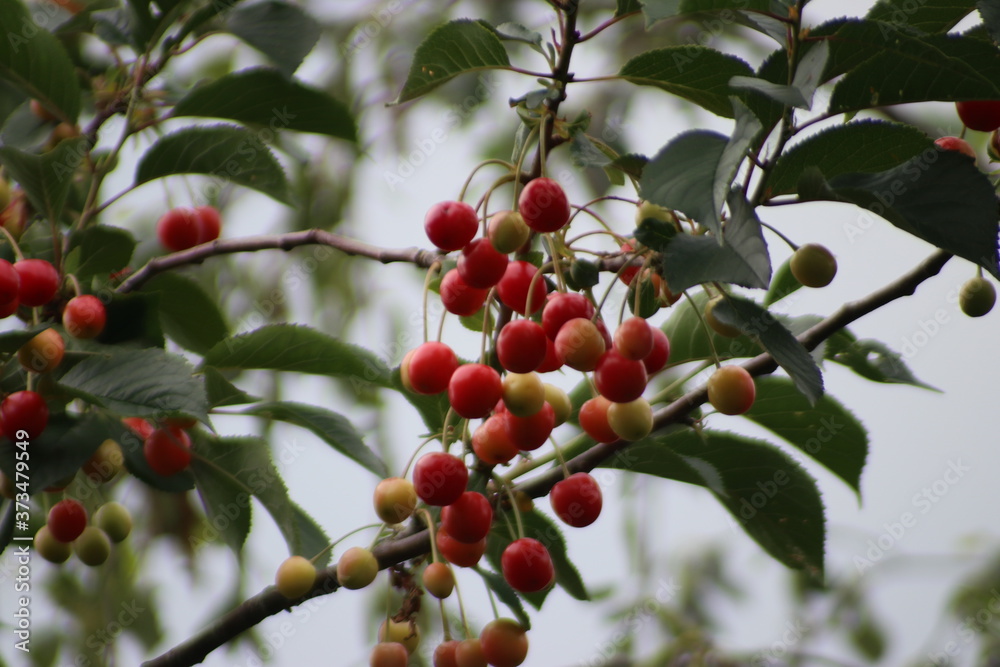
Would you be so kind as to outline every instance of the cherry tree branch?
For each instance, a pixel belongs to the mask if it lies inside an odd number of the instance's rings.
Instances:
[[[162,655],[145,663],[143,667],[185,667],[201,663],[208,654],[268,617],[290,609],[308,599],[332,593],[338,589],[335,566],[320,572],[313,589],[299,600],[286,600],[272,586],[250,598],[193,637]],[[901,277],[861,299],[846,304],[799,336],[798,340],[808,349],[813,349],[834,334],[860,318],[898,299],[913,295],[920,284],[937,275],[952,256],[940,249]],[[381,543],[373,549],[381,570],[428,553],[430,547],[428,531],[413,528],[396,538]],[[653,429],[660,429],[683,422],[689,413],[707,400],[707,388],[702,385],[656,412]],[[630,442],[618,441],[613,443],[598,444],[565,463],[569,472],[590,471],[628,447]],[[562,468],[557,466],[515,487],[533,498],[544,496],[566,474]],[[778,365],[770,354],[763,353],[742,364],[752,375],[763,375],[775,371]],[[400,252],[414,253],[409,251],[386,251],[386,258],[398,257]],[[383,259],[379,261],[411,261],[406,259]],[[367,251],[355,253],[370,256]]]

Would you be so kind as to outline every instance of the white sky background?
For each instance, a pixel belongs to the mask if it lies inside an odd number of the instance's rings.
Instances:
[[[974,271],[968,262],[953,259],[938,278],[922,285],[915,297],[897,301],[851,326],[860,338],[878,338],[899,351],[910,341],[919,349],[906,360],[919,378],[945,391],[941,395],[909,387],[871,384],[835,364],[824,368],[828,392],[846,405],[869,429],[872,447],[862,482],[863,506],[842,481],[806,460],[828,507],[828,571],[839,576],[855,575],[854,560],[907,511],[917,518],[879,564],[864,575],[879,617],[888,623],[891,650],[882,664],[894,666],[942,649],[955,624],[938,625],[946,594],[1000,545],[996,529],[996,470],[1000,469],[996,380],[1000,373],[996,343],[1000,313],[976,320],[963,317],[952,295]],[[644,485],[644,531],[657,561],[656,577],[669,581],[679,560],[710,544],[725,544],[729,570],[751,594],[741,604],[724,606],[720,645],[750,651],[780,641],[790,620],[785,570],[742,533],[731,528],[727,513],[704,490],[655,479]],[[489,98],[469,131],[453,131],[407,182],[390,191],[382,174],[400,159],[391,143],[378,140],[389,113],[377,108],[366,112],[361,133],[372,142],[369,155],[361,158],[358,192],[344,231],[384,246],[427,246],[422,230],[423,213],[434,201],[455,198],[470,168],[482,159],[475,153],[484,132],[513,132],[515,120],[505,101],[523,91],[524,81]],[[639,593],[630,577],[621,519],[636,503],[620,499],[621,475],[603,472],[606,508],[594,527],[565,530],[571,556],[590,587],[621,586],[612,602],[583,604],[556,590],[533,620],[527,665],[566,667],[591,664],[615,630],[606,620],[609,609]],[[879,220],[858,237],[847,232],[860,221],[857,208],[821,204],[764,210],[760,216],[800,242],[822,242],[836,254],[841,270],[830,288],[802,292],[788,312],[824,314],[889,282],[929,254],[932,248]],[[294,497],[334,538],[374,519],[369,498],[377,481],[299,429],[277,428],[276,458]],[[342,591],[316,602],[308,612],[274,617],[259,625],[260,634],[283,638],[272,665],[366,665],[374,634],[368,593]],[[161,617],[169,631],[163,650],[198,631],[235,581],[237,562],[222,548],[207,553],[201,567],[208,573],[191,589],[178,552],[160,548],[146,571],[160,583]],[[419,308],[420,282],[411,266],[372,267],[365,272],[370,298],[378,303],[351,331],[356,343],[394,342],[385,314],[392,309],[406,323]],[[689,112],[665,116],[661,91],[635,89],[650,104],[626,125],[627,146],[650,154],[692,124]],[[287,551],[276,529],[258,505],[245,559],[252,592],[266,586]],[[404,463],[424,430],[415,411],[399,399],[388,412],[396,465]],[[273,230],[264,200],[254,195],[241,199],[226,217],[241,220],[239,234]],[[322,378],[297,379],[295,399],[350,413],[350,404],[332,395]],[[959,461],[971,469],[941,497],[925,514],[914,498]],[[489,619],[489,607],[477,575],[460,575],[469,618],[481,623]],[[815,0],[807,9],[808,24],[841,14],[862,14],[872,3]],[[428,104],[410,113],[412,142],[428,137],[442,124],[444,109]],[[900,111],[936,115],[947,134],[961,129],[951,105],[927,105]],[[234,654],[218,650],[204,664],[215,667],[257,664],[244,646]],[[468,357],[479,348],[478,337],[460,328],[448,327],[445,339]],[[710,427],[762,435],[744,419],[711,416]],[[624,233],[632,228],[632,210],[625,204],[604,209]],[[577,73],[600,73],[608,64],[587,60],[588,48],[580,48]],[[816,650],[854,665],[864,662],[839,645]],[[694,125],[730,132],[730,121],[699,114]],[[783,245],[770,236],[776,266],[788,256]],[[133,645],[125,650],[123,664],[137,664],[141,657]],[[312,59],[300,74],[316,77],[324,65]],[[308,322],[312,308],[299,303],[294,319]],[[971,645],[963,644],[958,664],[972,664]],[[217,420],[220,430],[242,431],[244,424]],[[642,646],[660,646],[648,623]],[[8,641],[3,641],[0,654],[16,667]],[[627,24],[600,39],[614,40],[633,27]],[[939,321],[933,335],[922,336],[922,325]],[[479,178],[472,189],[476,199],[489,179]],[[344,544],[367,544],[371,535],[365,534]],[[564,113],[575,113],[571,88]],[[571,188],[575,203],[590,197]],[[440,638],[425,637],[428,652]],[[416,325],[408,332],[414,341],[421,333]],[[450,16],[469,15],[460,6]]]

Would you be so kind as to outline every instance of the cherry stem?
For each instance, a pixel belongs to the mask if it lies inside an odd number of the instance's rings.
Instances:
[[[332,542],[310,559],[310,561],[314,561],[323,555],[328,552],[332,552],[336,545],[343,541],[345,539],[355,534],[371,528],[376,528],[380,529],[376,539],[381,535],[381,530],[386,525],[383,523],[372,523],[357,528],[341,536],[336,540]]]
[[[673,391],[685,384],[702,372],[713,365],[712,360],[706,360],[693,370],[668,385],[654,395],[650,400],[650,404],[655,404],[668,399]]]
[[[418,514],[425,518],[425,524],[429,533],[430,545],[431,548],[432,562],[440,562],[441,559],[437,549],[435,536],[436,526],[432,516],[426,508],[418,510]]]
[[[444,641],[451,641],[452,637],[449,623],[444,603],[444,600],[439,599],[438,604],[442,619],[442,624],[444,639]],[[456,590],[458,585],[456,580]]]
[[[501,481],[511,503],[511,507],[515,518],[515,523],[517,527],[517,538],[524,538],[524,529],[519,507],[511,485],[501,478]]]
[[[513,197],[513,210],[518,211],[518,201],[521,185],[521,180],[520,176],[527,153],[532,140],[537,135],[539,135],[539,129],[537,125],[531,130],[526,138],[517,162],[515,173],[517,177],[515,181]]]
[[[496,287],[493,287],[488,294],[486,301],[482,309],[483,315],[483,323],[480,350],[480,364],[487,364],[487,352],[488,342],[492,337],[491,324],[491,308],[495,298]]]
[[[5,226],[0,226],[0,231],[11,245],[15,256],[15,261],[19,261],[24,259],[23,254],[17,242],[9,230]]]
[[[437,439],[440,435],[432,435],[424,440],[416,449],[410,457],[404,470],[401,476],[405,478],[418,455],[421,449],[431,442]],[[440,437],[444,437],[443,432]],[[447,415],[445,420],[447,422]]]
[[[569,477],[571,473],[569,472],[565,458],[561,450],[561,448],[554,437],[550,435],[549,439],[553,446],[554,452],[559,461],[565,477]]]
[[[428,315],[429,301],[430,283],[434,274],[439,272],[441,268],[441,262],[436,262],[429,267],[425,277],[422,295],[423,319],[423,340],[426,344],[429,340]]]
[[[694,300],[690,296],[686,290],[682,292],[689,306],[691,307],[699,321],[708,341],[711,352],[713,362],[716,367],[721,367],[721,361],[714,343],[714,332],[708,324],[701,309],[696,306]]]
[[[444,452],[448,453],[449,448],[448,437],[450,432],[449,427],[450,419],[456,414],[453,408],[449,407],[449,409],[445,416],[443,423],[441,436],[441,440]]]
[[[464,201],[467,191],[474,177],[479,170],[487,165],[496,164],[502,165],[509,170],[515,168],[512,163],[500,159],[492,158],[481,162],[474,167],[464,183],[459,195],[458,201]]]
[[[460,618],[464,633],[466,638],[472,638],[472,634],[469,628],[463,600],[459,584],[456,577],[455,586],[455,592],[458,603]]]
[[[556,239],[552,233],[547,233],[542,235],[545,242],[548,245],[553,267],[557,282],[558,290],[562,292],[566,292],[566,284],[563,273],[562,266],[562,255],[557,249]]]
[[[499,612],[493,592],[489,585],[488,585],[484,578],[483,582],[489,599],[493,614],[494,619],[499,619],[500,617]]]

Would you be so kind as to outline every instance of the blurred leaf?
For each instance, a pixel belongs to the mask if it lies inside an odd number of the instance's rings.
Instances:
[[[534,50],[544,55],[545,52],[542,45],[543,41],[542,35],[538,32],[534,31],[520,23],[508,22],[496,26],[496,32],[500,38],[505,40],[522,42],[528,45]]]
[[[767,307],[777,302],[803,287],[801,283],[792,275],[790,268],[790,262],[787,260],[781,264],[772,277],[770,286],[763,300],[763,305]]]
[[[531,627],[531,621],[517,594],[500,574],[476,566],[475,570],[483,579],[488,588],[493,591],[499,601],[506,605],[513,613],[516,620],[528,631]]]
[[[1000,7],[991,0],[977,0],[976,6],[990,35],[995,42],[1000,42]],[[968,5],[960,0],[952,0],[955,2],[959,2],[963,5]]]
[[[882,383],[905,384],[939,392],[940,390],[917,379],[905,363],[902,355],[893,351],[879,341],[868,339],[859,340],[851,331],[843,329],[828,339],[825,351],[825,358],[851,368],[855,373],[869,380]],[[917,348],[907,341],[908,345],[912,346],[912,350],[904,348],[903,352],[913,354],[917,353]]]
[[[226,544],[237,554],[241,552],[251,528],[252,521],[251,488],[244,486],[240,479],[228,469],[217,466],[214,461],[210,462],[203,458],[207,453],[199,443],[196,449],[199,455],[193,459],[190,470],[194,477],[197,489],[204,508],[209,531],[218,531]]]
[[[614,156],[610,156],[605,152],[589,137],[582,131],[578,131],[573,133],[569,149],[571,158],[574,165],[579,168],[594,167],[598,167],[602,168],[611,164]]]
[[[9,173],[10,177],[21,185],[33,207],[49,221],[56,222],[60,220],[67,196],[73,184],[73,176],[87,151],[87,140],[81,137],[60,142],[55,148],[41,155],[36,155],[9,147],[0,147],[0,162]],[[5,40],[0,39],[0,45]]]
[[[305,58],[313,50],[321,35],[321,28],[315,19],[299,6],[275,0],[264,0],[230,11],[224,21],[224,29],[233,34],[268,57],[286,77],[291,77]]]
[[[639,0],[617,0],[615,16],[621,16],[632,13],[642,11],[642,6]]]
[[[410,404],[416,408],[427,428],[427,434],[440,433],[443,429],[444,421],[450,409],[450,405],[446,392],[434,395],[425,395],[410,391],[404,388],[400,376],[400,372],[397,367],[393,372],[391,388],[402,394]]]
[[[209,127],[190,127],[178,130],[159,139],[140,159],[136,174],[136,185],[175,174],[202,174],[210,176],[218,187],[233,183],[255,189],[283,203],[288,203],[287,183],[284,171],[271,152],[253,132],[236,126],[218,125]]]
[[[206,391],[210,407],[218,407],[247,404],[257,402],[261,399],[244,392],[230,382],[216,368],[206,367],[204,371]]]
[[[266,127],[273,131],[284,129],[321,134],[356,142],[356,130],[353,117],[347,107],[321,90],[287,78],[275,70],[264,68],[254,68],[230,74],[191,90],[173,109],[173,116],[197,116],[229,119],[251,125]]]
[[[81,282],[93,277],[105,277],[126,267],[132,258],[136,243],[132,234],[126,230],[106,225],[96,225],[72,233],[69,242],[69,250],[66,261],[66,273],[73,273]]]
[[[344,416],[317,406],[288,401],[263,403],[243,410],[240,414],[257,416],[267,419],[276,419],[308,429],[336,450],[358,463],[381,478],[389,476],[385,463],[366,445],[352,423]]]
[[[157,293],[161,323],[164,333],[180,346],[197,354],[206,354],[218,343],[229,335],[229,327],[215,300],[196,281],[175,272],[165,272],[156,276],[142,286],[142,292]]]
[[[0,438],[0,468],[13,481],[29,481],[31,495],[35,494],[76,473],[104,440],[112,436],[105,421],[93,413],[81,418],[72,418],[60,413],[51,417],[45,430],[40,436],[32,435],[29,439],[30,466],[27,479],[15,477],[15,444],[8,438]]]
[[[409,73],[395,104],[399,104],[422,96],[460,74],[488,69],[505,69],[510,67],[509,58],[503,45],[493,28],[484,22],[462,19],[449,22],[433,30],[417,48]]]

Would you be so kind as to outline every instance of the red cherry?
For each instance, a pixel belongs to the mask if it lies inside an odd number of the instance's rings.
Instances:
[[[122,422],[132,431],[142,439],[145,440],[155,430],[153,425],[148,421],[140,417],[129,417],[122,419]]]
[[[62,316],[63,324],[69,334],[75,338],[88,339],[98,336],[103,330],[106,324],[106,308],[97,296],[84,294],[70,299],[65,308]]]
[[[445,274],[440,285],[440,293],[442,302],[448,312],[461,316],[471,316],[481,309],[489,293],[489,289],[482,289],[473,287],[466,283],[460,275],[458,269],[452,269]]]
[[[554,232],[567,225],[571,212],[570,206],[564,190],[556,181],[543,177],[532,180],[524,187],[519,195],[518,206],[519,211],[528,227],[538,232]]]
[[[504,326],[497,338],[496,351],[501,365],[508,371],[515,373],[528,373],[536,370],[545,361],[547,349],[546,336],[541,326],[532,320],[522,319],[511,322]]]
[[[538,412],[528,417],[519,417],[510,412],[504,413],[504,424],[506,433],[511,442],[515,444],[521,451],[532,451],[542,446],[548,439],[555,426],[555,417],[553,407],[547,401]]]
[[[651,328],[646,320],[640,317],[629,317],[619,326],[614,335],[614,346],[625,358],[633,360],[641,360],[648,356],[653,349],[653,334]]]
[[[461,542],[469,544],[478,542],[486,537],[492,524],[493,512],[491,505],[484,495],[476,492],[466,491],[454,502],[442,508],[441,515],[441,525],[451,537]]]
[[[609,424],[607,412],[611,402],[603,396],[598,396],[583,403],[579,413],[579,422],[582,429],[594,440],[601,443],[616,442],[619,438]]]
[[[480,460],[489,465],[498,465],[507,463],[519,454],[519,450],[507,435],[504,416],[500,414],[495,414],[483,422],[472,435],[472,442],[473,451]]]
[[[221,229],[221,217],[218,209],[212,206],[199,206],[194,209],[195,215],[198,222],[199,232],[197,244],[201,244],[216,240],[219,237]]]
[[[489,288],[497,284],[504,276],[509,260],[508,256],[496,250],[488,238],[480,238],[474,240],[464,247],[457,263],[457,271],[467,285],[478,288]]]
[[[497,295],[503,303],[519,314],[524,315],[528,313],[529,289],[531,289],[530,300],[531,314],[543,307],[547,289],[543,277],[539,275],[532,288],[532,281],[538,272],[537,267],[526,261],[518,260],[509,263],[503,277],[497,285]]]
[[[65,499],[53,505],[47,516],[47,524],[50,534],[57,540],[64,543],[70,543],[82,534],[87,524],[87,513],[81,503],[73,499]]]
[[[992,132],[1000,127],[1000,100],[974,100],[957,102],[956,106],[957,112],[964,125],[970,129],[985,132]]]
[[[554,341],[546,337],[546,351],[545,358],[541,365],[535,371],[539,373],[546,373],[558,370],[563,366],[563,361],[559,358]]]
[[[620,403],[626,403],[640,397],[644,391],[648,380],[646,368],[642,362],[628,359],[614,348],[605,352],[598,361],[594,374],[595,385],[599,393],[613,402]]]
[[[496,370],[484,364],[465,364],[456,369],[448,385],[448,396],[451,407],[463,418],[474,419],[486,417],[493,409],[502,396],[502,381]]]
[[[550,501],[555,514],[565,523],[574,527],[582,527],[592,524],[599,517],[602,507],[602,495],[600,487],[595,479],[587,473],[580,472],[572,475],[554,485],[550,493]]]
[[[480,639],[483,654],[490,666],[497,667],[517,667],[523,663],[526,658],[528,650],[528,641],[524,627],[511,619],[501,618],[490,622],[481,630]]]
[[[630,265],[622,270],[618,277],[627,285],[630,285],[635,277],[641,270],[641,266],[632,266]],[[620,246],[620,250],[624,253],[631,253],[635,250],[634,243],[635,243],[634,239],[631,239]],[[633,259],[629,255],[628,259]]]
[[[658,327],[650,327],[653,338],[653,350],[642,360],[647,372],[647,375],[651,375],[663,369],[666,365],[669,358],[670,350],[669,340],[665,333]]]
[[[541,542],[532,538],[521,538],[510,543],[504,551],[501,557],[501,567],[503,575],[508,584],[517,591],[526,593],[539,591],[548,587],[554,581],[554,567],[549,552]]]
[[[476,235],[479,225],[479,219],[474,209],[470,205],[463,202],[451,201],[445,201],[433,205],[426,214],[424,224],[425,233],[430,241],[438,248],[445,251],[451,251],[460,249],[467,245]]]
[[[485,552],[487,539],[485,538],[473,544],[464,543],[456,540],[448,534],[447,530],[439,526],[436,531],[435,538],[436,545],[442,557],[454,565],[461,567],[474,567],[482,557]]]
[[[3,434],[13,441],[38,438],[45,430],[49,416],[49,411],[44,399],[41,395],[33,391],[18,391],[7,396],[0,405],[0,420],[2,424]]]
[[[41,306],[52,300],[58,291],[61,281],[58,271],[50,262],[40,259],[26,259],[15,262],[13,266],[19,277],[19,288],[18,297],[21,304],[31,307]]]
[[[0,305],[0,320],[14,314],[18,310],[19,302],[17,296],[13,300],[3,305]]]
[[[601,357],[606,351],[608,346],[596,324],[589,319],[583,318],[574,318],[562,326],[554,342],[556,354],[561,362],[574,369],[584,372],[594,370]]]
[[[407,371],[410,384],[417,393],[432,395],[446,390],[453,374],[459,366],[457,357],[452,349],[444,343],[431,341],[423,344],[414,349],[410,358]]]
[[[192,208],[180,207],[167,211],[158,221],[156,227],[157,236],[162,246],[171,251],[182,251],[197,245],[201,236],[202,225],[200,224],[199,217]]]
[[[458,646],[460,642],[456,639],[443,642],[436,647],[433,653],[433,667],[458,667],[456,652]]]
[[[468,470],[462,460],[455,456],[442,452],[425,453],[416,463],[413,470],[413,483],[418,497],[429,505],[443,506],[453,504],[464,492],[468,481]]]
[[[10,262],[4,259],[0,259],[0,305],[5,305],[12,302],[16,304],[18,301],[20,279],[18,273]]]
[[[563,293],[557,292],[549,295],[542,314],[542,327],[547,337],[554,340],[562,326],[569,320],[578,318],[591,319],[595,312],[594,306],[588,298],[578,293]]]
[[[149,466],[153,471],[162,476],[169,476],[185,470],[190,464],[191,458],[191,440],[185,431],[174,427],[155,428],[145,440],[143,450],[145,458]]]

